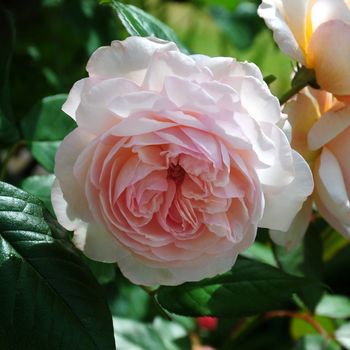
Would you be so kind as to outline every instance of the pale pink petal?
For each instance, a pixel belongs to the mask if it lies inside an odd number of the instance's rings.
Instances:
[[[55,173],[59,182],[64,198],[69,204],[72,209],[83,221],[87,221],[91,218],[91,214],[88,205],[84,191],[84,184],[74,176],[74,166],[79,156],[94,138],[92,134],[79,128],[78,128],[66,136],[57,152],[55,160]]]
[[[274,187],[278,187],[290,184],[293,180],[295,175],[294,164],[295,160],[291,150],[290,145],[286,136],[282,130],[276,126],[272,124],[266,124],[262,125],[265,135],[269,137],[272,142],[275,146],[275,150],[274,159],[270,167],[265,168],[256,170],[262,184]]]
[[[80,226],[82,222],[78,215],[74,211],[64,198],[59,182],[56,178],[52,186],[51,195],[51,200],[58,222],[66,229],[71,231],[75,229]]]
[[[92,133],[98,135],[110,128],[121,118],[125,117],[124,115],[116,113],[110,108],[112,104],[120,95],[131,94],[141,90],[135,83],[124,79],[114,78],[110,79],[104,80],[92,86],[82,94],[80,103],[76,111],[76,119],[78,125],[88,130]]]
[[[176,44],[152,37],[148,38],[143,38],[135,36],[132,36],[123,41],[113,41],[111,46],[102,47],[96,50],[91,57],[87,65],[87,70],[90,77],[112,78],[116,77],[129,79],[140,85],[145,77],[147,67],[153,55],[157,51],[178,51]]]
[[[221,81],[229,76],[252,76],[263,82],[263,77],[259,68],[255,64],[247,62],[237,62],[234,58],[226,57],[211,57],[204,55],[192,55],[191,57],[195,60],[197,64],[204,68],[208,68],[213,75],[214,81]]]
[[[330,92],[336,95],[350,95],[350,67],[349,63],[350,51],[350,23],[347,24],[339,20],[333,20],[328,22],[321,24],[313,34],[308,51],[308,65],[315,69],[317,81],[321,88]]]
[[[265,83],[261,83],[258,79],[250,76],[246,76],[239,79],[229,77],[223,80],[223,82],[233,87],[240,97],[241,103],[243,107],[248,113],[253,118],[257,121],[262,122],[276,123],[280,121],[282,116],[281,114],[279,101],[276,97],[272,95]]]
[[[279,47],[284,53],[302,64],[305,64],[304,54],[291,28],[290,28],[286,19],[282,3],[277,0],[263,0],[262,4],[259,6],[258,11],[259,16],[265,20],[266,24],[273,32],[274,38]],[[304,28],[304,10],[290,15],[292,15],[293,20],[296,18],[300,18],[302,22],[302,28]],[[304,37],[300,37],[301,43],[304,41]],[[297,5],[300,5],[301,0],[297,0]],[[289,3],[291,3],[296,0],[289,0]],[[304,5],[300,8],[304,9]],[[303,0],[302,2],[307,3]]]
[[[78,107],[81,101],[81,95],[84,88],[85,84],[89,84],[89,80],[87,77],[76,82],[71,89],[68,96],[66,101],[65,102],[62,107],[62,110],[67,114],[73,119],[75,120],[76,118],[75,114]]]
[[[312,28],[314,32],[322,23],[327,22],[331,20],[340,20],[346,23],[350,23],[350,10],[348,6],[344,0],[318,0],[313,4],[311,12],[312,16]]]
[[[166,77],[181,77],[193,81],[204,81],[209,79],[210,77],[209,73],[200,69],[200,68],[192,58],[192,56],[189,56],[177,51],[169,51],[167,52],[157,52],[152,58],[142,85],[145,89],[159,92],[162,90],[164,83]]]
[[[271,239],[277,244],[283,246],[290,251],[294,249],[300,245],[309,225],[311,219],[313,198],[310,196],[304,203],[302,208],[297,214],[291,224],[287,232],[285,232],[274,230],[269,231]]]
[[[327,149],[329,149],[336,158],[341,168],[343,174],[344,180],[345,185],[348,193],[350,193],[350,159],[349,155],[350,149],[350,128],[348,128],[345,130],[335,138],[331,142],[327,144]]]
[[[332,110],[324,114],[313,126],[310,130],[308,137],[308,145],[311,150],[315,150],[321,148],[350,126],[350,106],[346,106],[338,110],[332,111]]]
[[[349,196],[346,189],[342,172],[338,162],[334,155],[329,151],[327,147],[324,147],[321,154],[319,164],[315,170],[315,184],[318,197],[324,207],[343,225],[350,226],[350,203]],[[325,216],[326,220],[327,216]]]
[[[281,187],[278,189],[273,189],[266,185],[264,189],[265,197],[265,208],[263,217],[258,226],[276,230],[287,231],[296,215],[301,208],[303,203],[306,199],[313,191],[313,180],[311,171],[309,167],[302,157],[298,153],[293,151],[293,157],[295,169],[295,178],[289,185]]]

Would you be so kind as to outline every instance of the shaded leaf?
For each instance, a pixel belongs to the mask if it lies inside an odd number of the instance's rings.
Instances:
[[[34,157],[44,168],[50,172],[53,172],[54,166],[54,157],[62,139],[77,126],[76,125],[75,121],[65,114],[61,109],[63,104],[68,96],[60,94],[43,98],[39,103],[35,105],[31,111],[21,120],[21,125],[22,133]]]
[[[202,316],[204,315],[222,317],[236,317],[248,316],[272,310],[281,307],[290,300],[292,294],[311,283],[308,280],[289,275],[282,271],[271,266],[243,258],[239,258],[232,270],[225,274],[198,282],[185,283],[177,287],[160,287],[157,291],[157,298],[161,305],[168,310],[177,314],[188,316]]]
[[[113,0],[108,0],[101,2],[109,4],[116,10],[119,17],[123,25],[129,34],[139,36],[145,37],[150,36],[154,36],[158,38],[170,41],[175,42],[180,49],[187,54],[188,50],[182,44],[174,31],[166,25],[156,18],[140,9],[132,5],[127,5],[117,1]]]
[[[86,263],[87,264],[97,280],[100,284],[105,284],[109,283],[113,281],[116,275],[115,270],[115,265],[110,263],[105,263],[97,261],[92,260],[84,256],[85,257],[83,257]]]
[[[12,113],[10,98],[9,75],[13,50],[15,39],[15,32],[13,20],[11,14],[0,7],[0,41],[1,45],[0,56],[0,143],[9,144],[16,142],[19,138],[19,134],[15,125]]]
[[[43,217],[43,210],[39,200],[27,193],[0,181],[0,297],[3,302],[0,315],[0,326],[1,342],[6,344],[8,349],[78,349],[86,350],[93,349],[115,349],[113,335],[111,317],[101,289],[73,247],[68,248],[68,243],[54,238],[50,229]]]
[[[27,192],[33,195],[42,201],[46,208],[53,214],[53,210],[51,202],[51,188],[56,176],[52,175],[39,175],[31,176],[25,179],[21,182],[20,187]]]

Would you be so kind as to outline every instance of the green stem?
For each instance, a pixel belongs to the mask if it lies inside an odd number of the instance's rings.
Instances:
[[[291,98],[295,95],[301,90],[308,85],[308,83],[310,82],[306,81],[301,84],[297,85],[293,87],[279,98],[280,104],[282,106],[284,104]]]
[[[18,150],[22,145],[22,141],[19,141],[11,147],[8,151],[4,159],[1,170],[0,171],[0,179],[2,182],[5,178],[7,173],[7,167],[8,163],[13,156],[15,155]]]
[[[308,85],[310,85],[313,87],[319,88],[319,87],[316,81],[315,72],[313,69],[309,69],[305,67],[300,67],[296,72],[294,77],[292,81],[292,88],[279,98],[280,104],[281,106],[285,103],[292,97],[298,93],[301,90]]]

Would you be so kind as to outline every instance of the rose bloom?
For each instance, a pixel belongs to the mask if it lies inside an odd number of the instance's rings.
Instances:
[[[298,244],[306,231],[311,217],[313,200],[315,202],[319,212],[333,227],[349,239],[350,234],[350,106],[340,102],[331,94],[324,91],[306,88],[300,93],[286,105],[283,111],[287,113],[291,128],[291,146],[302,154],[310,165],[314,175],[315,187],[313,195],[309,197],[296,217],[287,234],[272,231],[272,238],[278,243],[291,249]]]
[[[263,0],[258,10],[258,14],[264,19],[268,27],[273,30],[275,40],[282,51],[305,66],[315,70],[318,84],[324,89],[345,100],[350,101],[350,66],[349,62],[350,52],[350,0]]]
[[[292,150],[286,137],[277,124],[282,118],[278,101],[270,92],[257,67],[253,64],[237,62],[230,58],[185,55],[178,50],[175,44],[153,38],[130,37],[124,41],[113,41],[111,46],[98,48],[87,64],[88,77],[77,82],[73,87],[62,109],[77,122],[78,127],[64,139],[57,153],[55,171],[57,178],[52,191],[53,206],[59,222],[67,229],[74,231],[74,243],[90,258],[106,262],[117,262],[124,275],[134,283],[146,285],[175,285],[187,281],[195,281],[227,271],[232,267],[238,254],[254,242],[258,226],[286,230],[305,199],[312,192],[313,182],[309,167],[300,155]]]

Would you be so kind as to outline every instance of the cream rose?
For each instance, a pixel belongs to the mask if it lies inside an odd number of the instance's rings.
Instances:
[[[350,149],[350,106],[340,102],[328,92],[306,88],[293,99],[287,103],[284,110],[287,114],[291,127],[291,141],[292,147],[302,154],[309,163],[314,174],[315,186],[313,195],[308,198],[303,207],[296,217],[287,233],[272,231],[272,236],[275,241],[291,249],[299,243],[308,226],[312,210],[312,203],[315,202],[320,214],[337,230],[349,239],[350,235],[350,163],[349,159]]]
[[[317,81],[322,88],[344,99],[350,100],[350,66],[349,62],[350,52],[350,2],[343,0],[263,0],[258,10],[258,14],[264,19],[268,27],[273,30],[275,40],[283,52],[307,67],[315,70]]]
[[[195,281],[224,272],[231,268],[238,254],[254,242],[258,226],[287,230],[294,216],[312,190],[313,184],[309,167],[299,154],[292,150],[286,137],[276,124],[282,119],[278,101],[270,92],[258,68],[253,64],[237,62],[230,58],[183,55],[173,43],[151,38],[130,37],[124,41],[113,41],[111,46],[99,48],[91,57],[87,66],[89,77],[79,81],[73,87],[62,110],[76,120],[78,127],[64,139],[57,153],[55,171],[57,178],[52,191],[53,206],[59,222],[69,230],[74,231],[74,243],[91,259],[108,262],[117,262],[123,274],[134,283],[146,285],[162,284],[175,285],[187,281]]]

